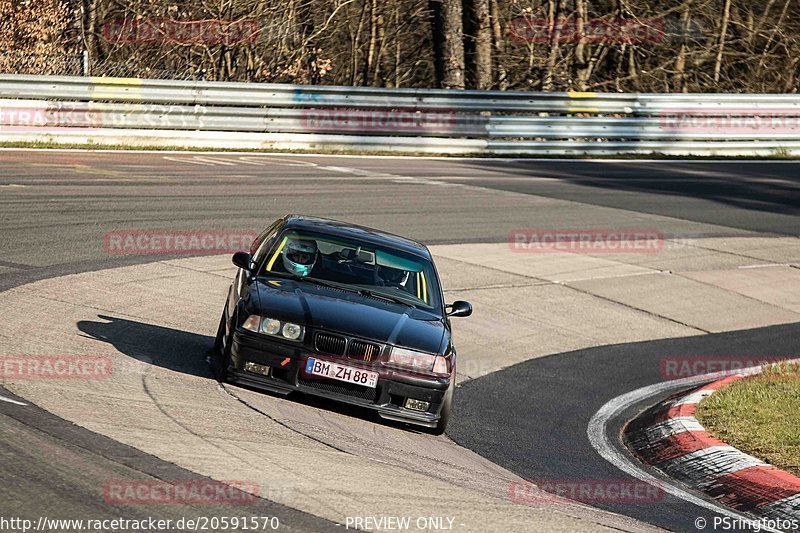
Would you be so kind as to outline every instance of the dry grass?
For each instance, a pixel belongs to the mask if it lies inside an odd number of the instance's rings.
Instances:
[[[783,363],[767,369],[763,374],[738,381],[703,400],[698,407],[697,417],[708,431],[732,446],[796,475],[800,475],[800,364]]]

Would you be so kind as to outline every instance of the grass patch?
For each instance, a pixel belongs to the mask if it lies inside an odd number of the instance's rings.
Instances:
[[[779,146],[772,150],[772,157],[779,159],[792,159],[792,151],[786,147],[782,146]]]
[[[701,401],[696,416],[707,430],[728,444],[800,477],[800,364],[783,363],[769,368],[762,374],[740,380]]]

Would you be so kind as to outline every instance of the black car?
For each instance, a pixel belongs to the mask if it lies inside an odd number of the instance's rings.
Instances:
[[[256,238],[249,252],[236,252],[232,261],[239,269],[229,291],[217,334],[212,366],[220,379],[284,394],[296,391],[371,408],[384,418],[423,426],[440,435],[449,421],[455,380],[456,351],[452,342],[449,316],[470,316],[472,305],[461,300],[445,305],[440,281],[429,250],[424,245],[398,236],[337,221],[291,214],[273,223]]]

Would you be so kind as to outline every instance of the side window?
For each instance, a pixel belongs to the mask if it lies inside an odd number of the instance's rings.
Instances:
[[[253,242],[250,249],[251,256],[253,257],[253,262],[259,263],[263,257],[264,253],[269,249],[269,242],[273,239],[281,224],[282,220],[279,220],[264,230]]]
[[[262,255],[265,255],[271,252],[270,256],[266,257],[263,266],[262,272],[275,271],[276,262],[288,240],[288,236],[284,234],[279,243],[275,241],[274,236],[270,240],[270,245],[263,248]],[[281,262],[277,262],[277,271],[286,271]]]

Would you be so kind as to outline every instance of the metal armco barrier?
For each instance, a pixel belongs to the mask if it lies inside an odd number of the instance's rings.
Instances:
[[[553,93],[396,89],[131,79],[0,75],[0,142],[44,142],[77,144],[242,149],[333,150],[339,151],[509,155],[650,154],[693,155],[788,155],[800,152],[800,95]]]

